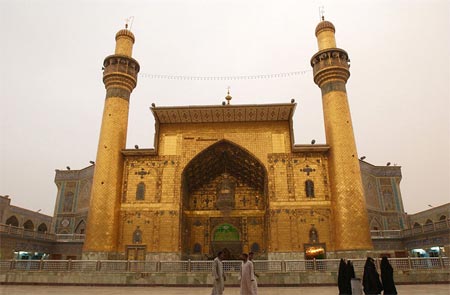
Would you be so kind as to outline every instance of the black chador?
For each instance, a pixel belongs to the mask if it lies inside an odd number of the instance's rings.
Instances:
[[[348,293],[348,290],[346,285],[347,277],[346,279],[347,273],[347,269],[345,261],[341,258],[339,265],[338,276],[338,283],[339,295],[351,294],[352,293]]]
[[[352,264],[349,260],[347,263],[342,259],[340,261],[338,275],[338,283],[339,295],[350,295],[352,294],[351,285],[351,279],[356,277],[355,276],[354,269]]]
[[[374,295],[380,294],[383,289],[383,287],[380,280],[379,275],[376,269],[374,261],[371,257],[368,257],[367,259],[364,267],[363,282],[364,293],[368,295],[369,294],[376,294]]]
[[[381,276],[381,278],[384,290],[384,295],[396,295],[397,293],[393,277],[393,269],[388,260],[387,257],[383,257],[380,264]]]

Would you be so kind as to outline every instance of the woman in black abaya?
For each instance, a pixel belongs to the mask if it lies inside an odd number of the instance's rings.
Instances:
[[[364,268],[363,281],[364,293],[367,294],[375,295],[379,295],[383,289],[383,287],[380,280],[379,275],[376,269],[374,261],[371,257],[368,257],[365,264]]]
[[[349,261],[345,262],[343,258],[340,261],[338,275],[338,283],[339,295],[350,295],[352,294],[351,281],[352,278],[355,278],[355,274],[353,266],[351,262]]]
[[[380,264],[381,276],[381,278],[384,290],[384,295],[396,295],[397,293],[393,277],[393,269],[388,260],[387,257],[383,257]]]
[[[347,274],[348,274],[347,270],[347,266],[344,260],[342,258],[340,261],[338,273],[338,283],[339,295],[343,295],[352,294],[350,293],[352,292],[348,293],[347,280]]]

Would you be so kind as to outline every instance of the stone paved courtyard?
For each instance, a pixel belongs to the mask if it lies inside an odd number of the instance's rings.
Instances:
[[[29,285],[0,285],[0,295],[21,295],[25,294],[36,295],[76,295],[80,294],[87,295],[120,295],[124,294],[129,295],[202,295],[209,295],[212,288],[204,287],[99,287],[77,286],[51,286]],[[261,287],[258,291],[258,295],[270,295],[274,294],[279,295],[334,295],[338,294],[337,287],[331,286],[325,287]],[[396,287],[400,295],[450,295],[450,285],[446,284],[430,285],[400,285]],[[239,295],[239,288],[235,287],[226,287],[223,295]]]

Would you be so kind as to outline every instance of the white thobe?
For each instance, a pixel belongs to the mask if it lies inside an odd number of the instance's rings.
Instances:
[[[225,275],[223,271],[223,265],[219,258],[216,257],[213,262],[212,275],[213,273],[213,288],[211,292],[211,295],[221,295],[223,294],[224,286]]]
[[[240,277],[241,282],[240,285],[240,294],[243,295],[257,295],[257,283],[256,278],[254,273],[254,269],[253,262],[252,262],[248,260],[248,261],[244,263],[243,262],[241,266]]]

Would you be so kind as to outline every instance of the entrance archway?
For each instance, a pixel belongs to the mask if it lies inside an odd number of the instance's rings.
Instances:
[[[244,251],[250,251],[251,245],[256,243],[260,246],[261,252],[265,251],[267,236],[267,172],[263,164],[250,152],[236,144],[226,140],[222,140],[205,149],[190,161],[183,171],[182,178],[182,253],[184,258],[199,259],[213,258],[216,252],[225,248],[234,258]],[[233,231],[227,233],[226,228]],[[236,232],[238,237],[236,241]]]
[[[213,253],[217,253],[220,251],[224,251],[226,261],[227,260],[231,260],[238,259],[240,254],[243,252],[242,245],[242,241],[240,238],[240,234],[237,228],[230,224],[225,223],[216,227],[213,231],[212,240],[211,245]]]

